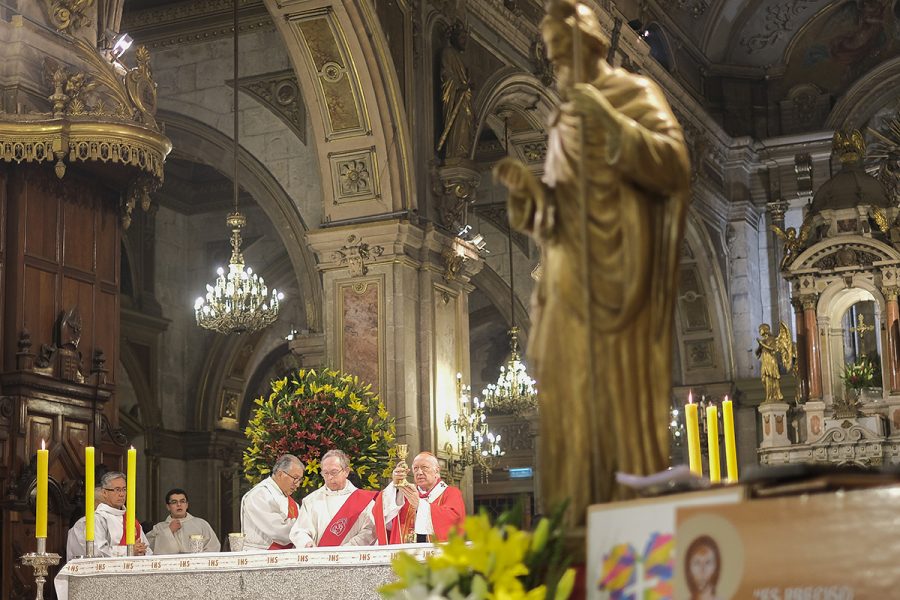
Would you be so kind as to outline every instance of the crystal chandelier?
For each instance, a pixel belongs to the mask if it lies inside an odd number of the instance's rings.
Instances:
[[[496,383],[488,384],[482,391],[486,408],[490,413],[511,414],[519,416],[537,408],[537,393],[534,380],[528,375],[525,365],[521,360],[518,348],[518,330],[515,319],[514,275],[512,237],[511,227],[507,227],[510,282],[510,316],[512,325],[508,333],[510,342],[510,355],[505,365],[500,366],[500,374]],[[509,151],[508,120],[504,121],[507,153]]]
[[[497,458],[505,454],[500,445],[501,435],[494,435],[488,428],[485,412],[485,403],[477,397],[471,397],[471,387],[462,383],[462,375],[457,373],[457,389],[459,405],[459,415],[453,419],[448,413],[445,417],[445,428],[457,436],[457,446],[455,450],[452,444],[446,443],[444,449],[451,457],[451,468],[462,470],[470,466],[480,468],[482,481],[486,482]]]
[[[238,196],[239,192],[238,175],[239,137],[238,82],[238,0],[234,0],[233,6],[234,30],[234,58],[233,105],[234,117],[233,200],[234,210],[227,217],[226,222],[231,231],[232,252],[227,273],[221,266],[217,271],[218,276],[214,286],[206,284],[207,296],[197,298],[194,309],[197,323],[201,327],[226,334],[252,332],[262,329],[274,322],[278,315],[279,303],[284,295],[273,289],[270,297],[264,279],[250,269],[246,268],[241,250],[242,241],[241,230],[246,224],[246,218],[238,209]]]

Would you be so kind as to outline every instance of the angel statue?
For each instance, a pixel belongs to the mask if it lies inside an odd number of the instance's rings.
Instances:
[[[787,372],[793,372],[794,365],[796,360],[796,349],[787,326],[782,322],[777,336],[772,334],[770,326],[764,323],[759,326],[758,346],[756,350],[756,355],[760,360],[760,374],[765,390],[765,403],[783,402],[783,397],[780,387],[780,381],[779,356],[783,366]]]
[[[785,231],[776,225],[772,225],[771,229],[783,242],[783,257],[780,266],[780,270],[784,271],[787,267],[799,254],[809,236],[811,227],[811,223],[807,221],[801,226],[799,236],[795,227],[788,227]]]

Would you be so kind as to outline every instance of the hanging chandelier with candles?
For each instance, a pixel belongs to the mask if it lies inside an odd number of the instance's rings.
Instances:
[[[233,109],[234,113],[233,200],[233,211],[226,217],[226,222],[231,231],[232,252],[227,272],[221,266],[217,271],[218,276],[214,285],[206,284],[206,297],[198,297],[194,306],[197,325],[224,334],[253,332],[265,328],[276,320],[283,295],[273,288],[270,296],[264,280],[249,267],[245,267],[241,246],[242,242],[241,231],[246,225],[247,219],[238,209],[239,186],[238,181],[239,145],[238,76],[238,0],[233,0],[234,54]]]
[[[452,470],[462,470],[470,466],[480,468],[482,482],[487,481],[497,458],[505,454],[500,445],[501,435],[495,435],[488,428],[485,412],[485,403],[477,397],[471,397],[471,386],[462,384],[462,375],[458,372],[457,377],[458,408],[460,413],[453,419],[448,413],[445,417],[445,428],[457,436],[457,448],[448,442],[444,449],[451,457],[450,461]]]
[[[510,355],[505,364],[500,367],[500,374],[496,383],[488,384],[482,391],[486,410],[491,413],[510,414],[521,416],[537,408],[537,392],[534,380],[529,376],[520,356],[518,346],[518,330],[515,319],[514,270],[511,226],[507,229],[510,282],[510,317],[512,326],[508,332],[510,345]],[[509,146],[508,118],[504,120],[506,150],[509,154]]]

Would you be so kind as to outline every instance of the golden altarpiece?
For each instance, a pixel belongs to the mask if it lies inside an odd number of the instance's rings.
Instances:
[[[865,143],[859,131],[834,135],[833,154],[841,162],[836,174],[819,189],[807,209],[800,231],[790,227],[783,237],[782,275],[791,283],[796,332],[796,397],[762,403],[759,408],[762,436],[759,452],[761,464],[814,463],[871,466],[900,462],[900,322],[898,318],[900,263],[900,213],[881,182],[867,174],[863,166]]]
[[[19,556],[35,550],[35,453],[44,439],[50,451],[48,549],[65,549],[68,516],[83,503],[84,446],[96,446],[98,463],[120,469],[127,439],[119,429],[115,369],[120,357],[119,300],[123,232],[129,227],[135,207],[149,209],[150,195],[162,182],[164,161],[172,146],[155,119],[157,93],[146,49],[138,48],[126,66],[103,31],[116,28],[115,17],[92,5],[66,11],[48,2],[28,2],[8,21],[0,20],[0,43],[4,44],[5,84],[0,113],[0,315],[0,487],[3,491],[0,549],[0,598],[35,597],[33,571],[19,562]]]

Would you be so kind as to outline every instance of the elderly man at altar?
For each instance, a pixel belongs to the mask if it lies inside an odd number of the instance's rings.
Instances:
[[[361,546],[374,544],[376,537],[373,510],[378,492],[359,489],[348,478],[351,471],[349,457],[342,450],[332,449],[325,453],[321,462],[321,473],[325,483],[303,499],[298,518],[291,529],[290,538],[295,547]]]
[[[292,496],[302,481],[305,467],[301,460],[292,454],[285,454],[278,458],[273,466],[271,476],[261,481],[243,496],[241,503],[241,523],[245,548],[275,550],[293,548],[290,538],[290,532],[299,515],[299,506]]]
[[[421,452],[415,457],[412,467],[415,485],[409,485],[405,478],[410,468],[402,462],[393,470],[393,480],[382,493],[382,502],[376,504],[375,520],[379,524],[384,523],[386,528],[377,530],[379,544],[439,542],[447,541],[450,531],[460,530],[466,515],[463,497],[459,489],[441,480],[440,463],[431,452]]]

